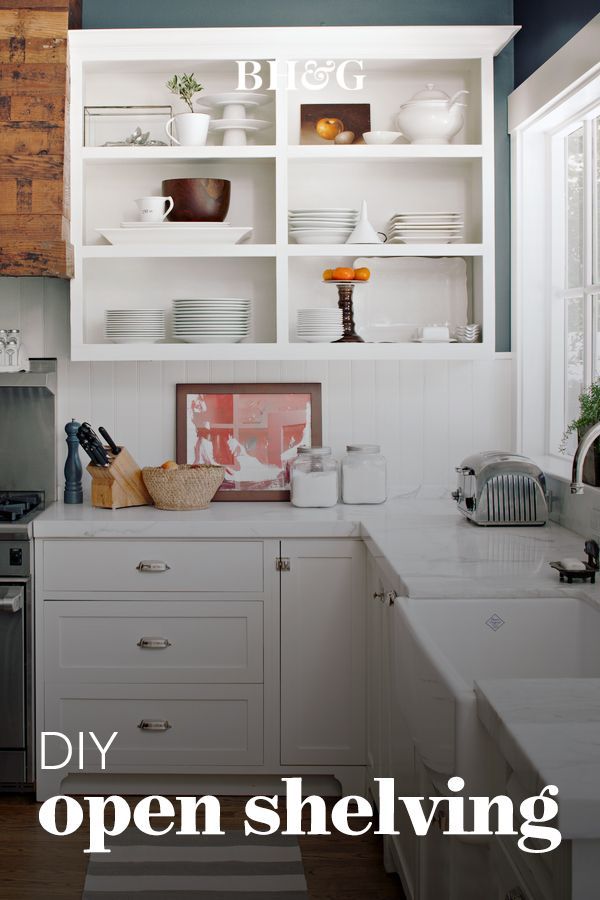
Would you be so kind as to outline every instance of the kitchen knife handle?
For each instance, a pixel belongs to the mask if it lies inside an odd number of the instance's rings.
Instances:
[[[105,440],[109,447],[111,451],[115,456],[119,454],[121,449],[122,448],[118,447],[110,435],[104,427],[100,426],[98,430],[100,434]]]

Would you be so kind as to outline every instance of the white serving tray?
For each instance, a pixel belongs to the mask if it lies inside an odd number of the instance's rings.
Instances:
[[[208,227],[202,222],[196,229],[188,226],[178,228],[176,223],[171,223],[162,227],[147,228],[143,227],[138,228],[132,227],[123,228],[117,227],[99,227],[94,229],[113,245],[149,244],[165,244],[174,245],[182,243],[207,244],[236,244],[247,238],[253,231],[252,227]]]
[[[354,308],[357,333],[367,341],[379,342],[412,341],[417,327],[444,322],[450,323],[451,328],[468,323],[467,269],[465,259],[458,257],[425,258],[411,257],[369,258],[363,257],[353,260],[353,268],[368,267],[371,271],[369,293],[358,290],[354,292]]]

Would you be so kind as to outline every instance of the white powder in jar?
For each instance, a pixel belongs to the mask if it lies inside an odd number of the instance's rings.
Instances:
[[[293,468],[291,478],[291,503],[298,507],[328,507],[335,506],[338,501],[338,475],[336,470],[306,472]]]
[[[384,467],[378,467],[345,463],[342,469],[342,484],[343,502],[348,504],[383,503],[387,498],[386,472]]]

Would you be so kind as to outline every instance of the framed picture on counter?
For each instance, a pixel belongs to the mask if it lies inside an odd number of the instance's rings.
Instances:
[[[225,467],[225,479],[214,499],[218,501],[289,501],[289,469],[299,446],[319,446],[322,438],[321,383],[251,383],[229,384],[176,384],[176,461],[181,464],[216,464]]]

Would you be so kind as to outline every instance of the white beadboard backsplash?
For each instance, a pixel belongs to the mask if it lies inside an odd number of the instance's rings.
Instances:
[[[57,448],[59,496],[62,496],[64,462],[66,453],[64,424],[72,418],[105,426],[118,442],[126,446],[141,465],[159,464],[175,455],[175,384],[181,382],[321,382],[323,387],[323,441],[341,455],[347,442],[379,442],[388,460],[391,489],[403,489],[426,485],[450,487],[455,482],[454,467],[468,454],[479,449],[509,449],[513,447],[512,384],[512,359],[505,357],[483,361],[362,361],[124,362],[70,362],[69,353],[68,283],[53,279],[0,277],[0,327],[19,327],[28,352],[34,357],[58,357]]]

